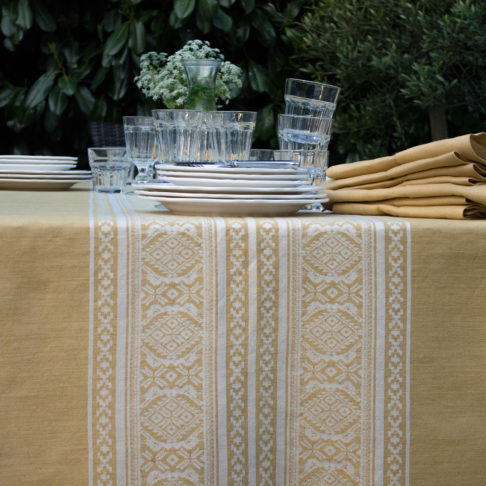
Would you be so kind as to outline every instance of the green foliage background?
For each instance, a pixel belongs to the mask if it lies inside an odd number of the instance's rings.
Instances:
[[[333,124],[334,151],[330,154],[342,162],[391,154],[408,147],[437,139],[486,130],[486,2],[482,0],[366,0],[313,0],[297,23],[285,29],[285,39],[294,49],[292,60],[295,69],[302,78],[326,81],[342,88]]]
[[[285,77],[289,75],[288,60],[290,53],[279,32],[288,24],[294,23],[301,9],[302,1],[286,2],[260,2],[253,0],[114,0],[98,2],[51,0],[2,0],[0,24],[2,45],[0,56],[0,114],[1,124],[0,153],[51,154],[77,155],[86,161],[86,148],[89,144],[89,121],[103,120],[120,122],[123,114],[149,114],[155,106],[140,93],[133,80],[138,71],[140,54],[152,50],[172,53],[179,49],[190,39],[208,40],[212,47],[220,48],[226,59],[243,68],[245,76],[242,92],[226,108],[259,111],[254,146],[275,146],[275,114],[282,110]]]
[[[226,0],[110,0],[102,2],[51,0],[2,0],[0,7],[0,153],[77,155],[86,166],[86,149],[90,144],[89,121],[121,121],[121,115],[150,114],[155,105],[144,97],[133,81],[138,69],[141,54],[152,50],[173,53],[191,39],[207,40],[222,51],[226,59],[240,66],[245,74],[243,90],[226,108],[258,111],[254,147],[276,147],[275,119],[284,108],[283,99],[285,77],[297,77],[335,84],[342,88],[334,119],[330,164],[388,154],[432,139],[432,117],[449,136],[486,130],[486,2],[482,0],[366,0],[296,0],[292,1]]]

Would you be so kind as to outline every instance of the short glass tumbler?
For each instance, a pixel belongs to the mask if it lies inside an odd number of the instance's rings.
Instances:
[[[224,131],[224,155],[225,161],[242,160],[248,160],[250,152],[256,121],[257,113],[249,111],[221,111],[223,118],[223,124],[221,129]]]
[[[332,85],[310,81],[291,78],[286,79],[284,100],[285,98],[285,113],[300,116],[308,116],[332,118],[335,110],[338,98],[340,92],[340,88]]]
[[[125,147],[94,147],[88,149],[88,154],[89,162],[92,173],[92,185],[95,192],[104,193],[119,193],[123,191],[126,185],[128,175],[131,163],[126,156],[126,151]]]

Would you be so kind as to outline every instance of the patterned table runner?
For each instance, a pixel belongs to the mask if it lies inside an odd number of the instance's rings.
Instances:
[[[90,355],[90,417],[91,483],[100,485],[175,484],[287,485],[404,484],[408,483],[410,282],[410,237],[407,222],[346,217],[254,218],[188,218],[135,209],[136,199],[93,196]]]

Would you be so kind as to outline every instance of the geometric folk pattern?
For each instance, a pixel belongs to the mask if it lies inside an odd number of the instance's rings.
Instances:
[[[399,219],[390,223],[371,218],[342,217],[296,218],[191,218],[135,211],[129,199],[111,197],[94,199],[92,245],[92,306],[90,410],[91,485],[287,485],[408,484],[408,450],[409,242],[408,225]]]

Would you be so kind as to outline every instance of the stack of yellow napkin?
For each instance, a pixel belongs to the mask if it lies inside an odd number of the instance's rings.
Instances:
[[[441,140],[407,149],[392,156],[340,165],[330,167],[327,171],[326,191],[330,199],[329,206],[335,213],[346,214],[387,215],[406,217],[416,217],[458,219],[486,217],[486,133],[464,135],[450,139]]]

